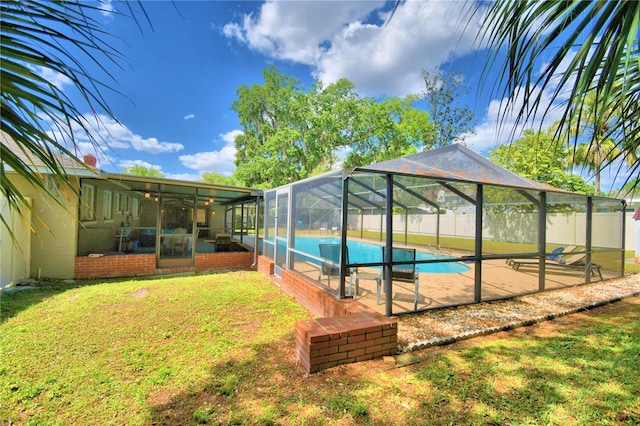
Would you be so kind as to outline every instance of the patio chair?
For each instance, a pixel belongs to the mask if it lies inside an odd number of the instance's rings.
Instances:
[[[188,231],[184,228],[175,228],[173,235],[177,236],[172,236],[170,242],[171,246],[172,256],[175,256],[176,249],[180,249],[180,254],[184,255],[186,251],[189,242],[189,238],[186,233]]]
[[[415,262],[413,264],[397,265],[392,265],[391,272],[391,280],[405,282],[414,283],[414,310],[417,310],[419,294],[419,272],[416,267],[415,261],[416,259],[416,250],[414,249],[392,247],[392,262]],[[382,247],[382,258],[384,262],[386,260],[385,253],[385,247]],[[387,269],[383,267],[383,279],[386,279],[385,271]],[[379,304],[380,285],[378,289],[377,300]]]
[[[320,258],[326,259],[321,262],[319,273],[318,281],[321,281],[323,275],[327,277],[329,287],[331,287],[331,276],[338,277],[340,276],[340,244],[331,244],[319,243]],[[349,263],[348,247],[347,249],[346,258],[347,263]],[[346,272],[350,275],[350,270]]]

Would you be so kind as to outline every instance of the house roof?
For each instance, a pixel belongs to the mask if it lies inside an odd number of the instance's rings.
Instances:
[[[26,165],[38,172],[45,173],[50,173],[51,171],[47,165],[43,161],[28,150],[24,150],[23,146],[15,142],[13,138],[4,132],[0,131],[0,143]],[[90,175],[94,174],[88,166],[69,157],[60,153],[52,151],[52,155],[60,166],[65,170],[67,174],[74,175]]]
[[[170,179],[110,173],[88,166],[65,155],[56,152],[52,153],[68,174],[88,178],[92,178],[100,180],[107,180],[122,188],[143,194],[152,191],[167,193],[183,196],[195,196],[196,192],[200,197],[213,198],[220,203],[227,203],[255,197],[262,194],[261,190],[200,182],[174,180]],[[25,150],[4,132],[0,132],[0,142],[26,164],[38,172],[50,175],[51,170],[39,159],[30,152]]]
[[[568,192],[549,185],[533,181],[522,177],[494,163],[471,150],[459,144],[454,144],[447,146],[403,157],[372,164],[368,166],[358,167],[354,170],[361,171],[367,171],[409,175],[464,182],[489,184],[535,190],[563,192]]]

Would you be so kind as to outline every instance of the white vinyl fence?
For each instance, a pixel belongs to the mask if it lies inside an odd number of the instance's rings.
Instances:
[[[536,243],[538,232],[538,213],[520,213],[516,214],[485,214],[483,234],[484,238],[502,241]],[[547,219],[547,242],[551,244],[585,245],[586,214],[573,212],[566,214],[548,214]],[[621,237],[622,218],[620,213],[594,213],[592,227],[592,246],[600,248],[621,248]],[[450,237],[475,238],[475,214],[464,214],[448,213],[440,215],[440,235]],[[434,214],[419,214],[417,215],[394,215],[394,233],[401,232],[405,229],[405,222],[409,223],[407,229],[408,234],[429,235],[436,235],[438,217]],[[625,216],[626,225],[624,239],[625,237],[625,249],[632,250],[636,247],[636,224],[632,217],[634,212],[628,212]],[[364,215],[361,222],[364,230],[376,232],[380,232],[384,222],[379,215]]]

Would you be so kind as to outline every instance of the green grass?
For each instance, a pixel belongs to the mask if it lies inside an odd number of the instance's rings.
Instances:
[[[304,372],[294,357],[295,322],[311,316],[257,272],[232,273],[145,280],[57,284],[30,290],[3,293],[0,299],[0,341],[3,361],[0,365],[0,424],[53,425],[84,424],[175,424],[186,425],[211,424],[559,424],[637,424],[640,420],[640,304],[623,302],[582,315],[580,321],[567,323],[560,317],[553,332],[535,334],[535,327],[512,333],[509,338],[493,339],[467,347],[443,347],[418,353],[422,362],[396,369],[379,360],[339,367],[311,375]]]

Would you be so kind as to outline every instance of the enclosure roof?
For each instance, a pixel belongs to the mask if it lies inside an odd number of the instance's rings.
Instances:
[[[356,167],[356,171],[369,171],[396,174],[406,174],[437,179],[489,184],[542,191],[566,192],[552,186],[526,179],[494,163],[475,152],[459,144],[453,144],[448,146],[427,151],[416,154],[372,164],[368,166]]]

